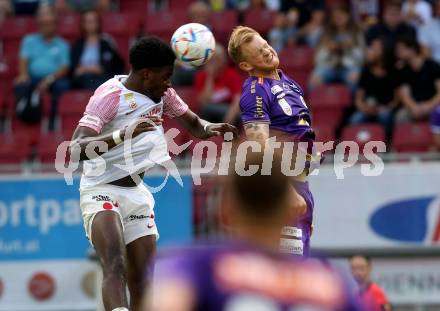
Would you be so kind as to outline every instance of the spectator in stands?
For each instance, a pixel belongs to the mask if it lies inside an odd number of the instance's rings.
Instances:
[[[432,17],[432,8],[430,4],[424,0],[406,0],[403,5],[402,10],[404,17],[407,23],[411,24],[413,26],[417,29],[430,21]]]
[[[57,12],[67,12],[71,11],[80,12],[84,12],[90,10],[96,10],[102,12],[110,10],[111,0],[52,0],[53,5]]]
[[[371,311],[391,311],[391,306],[388,299],[385,294],[383,290],[375,283],[371,279],[371,273],[372,269],[371,262],[370,258],[362,255],[355,255],[350,259],[350,263],[352,274],[359,287],[359,293],[360,299],[364,306],[366,310]]]
[[[401,11],[401,6],[400,1],[396,0],[390,0],[385,2],[384,11],[383,10],[382,22],[378,23],[367,30],[366,35],[367,45],[374,39],[379,38],[385,38],[390,43],[393,48],[397,39],[398,38],[403,36],[407,37],[412,36],[416,37],[416,31],[414,27],[405,23]]]
[[[270,10],[275,11],[279,10],[280,6],[280,0],[226,0],[228,8],[233,9],[243,10],[248,9],[266,9]]]
[[[98,12],[96,11],[88,11],[82,14],[81,26],[82,30],[82,37],[74,43],[71,52],[71,74],[73,87],[77,88],[93,90],[108,79],[119,73],[123,72],[124,63],[121,57],[119,56],[112,38],[107,35],[102,34]]]
[[[388,139],[390,138],[393,125],[393,114],[398,104],[397,98],[395,95],[395,90],[397,86],[396,82],[397,78],[390,61],[390,49],[385,40],[376,39],[371,42],[366,51],[366,62],[363,68],[355,95],[355,103],[357,111],[351,116],[350,123],[357,124],[367,122],[378,122],[382,124],[386,130]]]
[[[1,25],[5,18],[12,15],[12,10],[11,1],[7,0],[0,0],[0,25]]]
[[[328,14],[328,21],[316,51],[315,60],[315,68],[312,74],[309,87],[313,88],[323,83],[344,82],[354,91],[356,86],[363,60],[363,55],[364,41],[362,32],[351,16],[349,10],[345,5],[338,4],[331,7]]]
[[[270,44],[277,52],[281,52],[286,45],[293,45],[295,42],[295,36],[297,32],[298,14],[297,10],[291,10],[286,14],[282,13],[278,13],[274,21],[274,26],[269,32],[268,36]]]
[[[12,2],[14,10],[15,15],[35,15],[40,5],[41,0],[12,0]]]
[[[280,10],[285,13],[293,9],[297,11],[299,16],[298,27],[302,27],[310,21],[313,11],[320,10],[325,10],[325,0],[281,0]]]
[[[192,3],[188,8],[187,14],[190,22],[199,23],[211,28],[210,22],[211,14],[211,10],[209,6],[206,2],[200,0]],[[194,76],[198,69],[180,62],[176,62],[172,78],[172,84],[175,86],[189,86],[193,85]]]
[[[403,105],[396,115],[396,122],[406,122],[414,120],[427,120],[436,106],[440,103],[440,65],[430,59],[425,59],[421,53],[421,48],[418,42],[413,37],[405,38],[398,39],[396,46],[396,54],[402,66],[398,73],[399,81],[399,85],[398,94]]]
[[[223,121],[222,120],[234,123],[237,118],[239,111],[239,102],[242,82],[238,71],[234,68],[228,66],[228,60],[224,49],[221,45],[217,44],[215,53],[212,58],[201,71],[197,72],[195,78],[195,88],[201,108],[200,115],[203,118],[211,122]]]
[[[209,6],[206,2],[202,1],[195,1],[189,6],[188,11],[188,16],[190,21],[195,23],[199,23],[211,28],[210,23],[211,14],[211,10]]]
[[[429,22],[425,25],[419,29],[418,35],[418,39],[422,47],[423,54],[427,57],[431,57],[440,64],[440,4],[440,0],[436,0],[434,7],[434,18]]]
[[[366,29],[377,22],[379,16],[380,2],[379,0],[350,0],[351,7],[353,15],[357,23],[361,25],[362,29]]]
[[[440,152],[440,105],[438,105],[434,110],[431,117],[431,128],[433,135],[433,140],[434,144],[433,147],[434,151]]]
[[[298,31],[297,36],[297,43],[301,44],[305,44],[313,48],[317,46],[319,42],[324,29],[325,13],[324,9],[317,9],[312,11],[310,20]]]
[[[49,126],[52,130],[57,110],[57,105],[60,95],[70,87],[69,80],[65,77],[68,73],[69,63],[69,48],[67,43],[60,37],[56,33],[56,18],[52,9],[47,6],[42,6],[37,13],[37,21],[39,29],[39,33],[31,34],[25,36],[22,41],[19,62],[18,75],[15,81],[15,90],[16,94],[28,93],[32,90],[36,88],[41,92],[49,90],[52,96],[50,123]]]

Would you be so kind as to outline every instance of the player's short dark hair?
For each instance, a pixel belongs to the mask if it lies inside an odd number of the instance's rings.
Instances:
[[[232,161],[228,178],[227,187],[229,194],[233,196],[236,207],[247,215],[251,216],[255,219],[258,219],[270,221],[270,215],[274,214],[286,207],[286,203],[289,195],[290,189],[289,179],[281,170],[281,156],[279,152],[275,152],[273,158],[271,171],[269,175],[263,174],[262,168],[264,152],[251,153],[249,151],[244,161],[246,170],[252,165],[257,165],[259,168],[256,173],[250,176],[241,176],[235,169],[235,163],[239,158],[237,157]]]
[[[147,69],[155,68],[156,69],[174,65],[175,55],[170,46],[163,41],[156,37],[143,37],[136,42],[130,49],[129,56],[129,60],[130,64],[134,70]]]
[[[357,254],[353,255],[350,259],[350,262],[353,258],[358,257],[365,259],[366,263],[367,261],[368,266],[371,266],[371,257],[367,255],[363,254]]]
[[[413,50],[418,54],[422,53],[421,52],[421,48],[420,44],[415,37],[416,36],[407,35],[409,36],[402,36],[397,39],[396,43],[400,43],[409,48]]]

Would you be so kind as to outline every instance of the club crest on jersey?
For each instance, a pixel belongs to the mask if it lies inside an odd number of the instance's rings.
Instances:
[[[274,85],[271,89],[271,93],[275,95],[278,93],[282,92],[284,90],[278,85]]]
[[[127,93],[123,95],[125,96],[124,97],[126,101],[128,104],[129,108],[133,110],[137,108],[138,107],[137,104],[134,99],[134,94],[132,93]]]
[[[285,114],[289,116],[292,116],[293,113],[291,108],[287,101],[286,101],[284,97],[279,99],[278,98],[278,103],[282,109]]]

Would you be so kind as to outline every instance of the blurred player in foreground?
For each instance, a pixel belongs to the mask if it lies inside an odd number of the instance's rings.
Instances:
[[[351,257],[350,263],[353,276],[359,286],[359,293],[361,300],[367,311],[391,311],[391,306],[389,303],[388,299],[382,289],[375,283],[371,281],[371,260],[367,257],[359,255]]]
[[[264,144],[269,137],[276,137],[277,141],[298,142],[305,142],[308,146],[302,151],[308,155],[303,160],[304,170],[295,179],[293,185],[299,195],[296,195],[298,208],[303,208],[304,212],[297,222],[287,221],[282,233],[285,238],[281,238],[281,250],[300,255],[308,255],[309,249],[310,237],[312,233],[312,228],[314,201],[308,185],[307,178],[309,171],[308,167],[312,158],[312,147],[315,137],[311,124],[310,113],[304,99],[304,92],[298,84],[278,69],[279,61],[276,51],[254,29],[247,27],[239,26],[234,29],[229,41],[228,50],[230,56],[240,69],[248,73],[249,77],[244,83],[240,103],[241,117],[248,139],[258,141]],[[295,155],[292,162],[295,163]]]
[[[80,160],[84,161],[84,168],[80,186],[80,204],[87,236],[92,243],[100,260],[103,271],[103,301],[107,311],[127,311],[128,305],[126,291],[127,284],[130,292],[130,311],[138,311],[145,285],[146,263],[150,263],[154,253],[158,232],[154,219],[154,198],[142,181],[144,173],[147,169],[170,159],[161,123],[163,114],[178,121],[193,135],[202,139],[228,132],[236,132],[234,127],[224,123],[212,124],[202,120],[190,110],[171,87],[170,81],[176,56],[167,44],[155,38],[142,38],[131,48],[129,58],[132,69],[129,75],[116,76],[103,84],[97,89],[87,105],[84,115],[73,135],[71,146],[71,158],[80,154]],[[97,148],[96,143],[100,143],[105,146]]]
[[[318,261],[279,253],[279,233],[287,217],[295,218],[295,211],[291,207],[292,194],[289,179],[281,173],[281,157],[275,153],[271,175],[262,175],[263,153],[252,153],[247,159],[245,167],[258,166],[257,172],[250,176],[241,176],[232,169],[225,183],[225,203],[222,210],[224,218],[230,227],[231,238],[222,242],[176,250],[170,250],[157,259],[153,286],[148,294],[144,311],[176,311],[207,310],[212,311],[293,310],[348,311],[361,310],[357,305],[356,298],[348,292],[344,282],[339,275]]]

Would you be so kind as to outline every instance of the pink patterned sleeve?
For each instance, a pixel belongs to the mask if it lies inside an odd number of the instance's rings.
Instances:
[[[108,123],[114,119],[117,113],[119,107],[121,90],[116,90],[112,92],[102,92],[98,89],[95,93],[90,99],[85,111],[84,116],[80,120],[78,125],[88,127],[99,133],[101,132],[103,126]]]
[[[184,114],[189,108],[187,104],[182,100],[173,88],[168,88],[163,97],[163,113],[169,117],[170,118],[175,118],[180,116]]]

